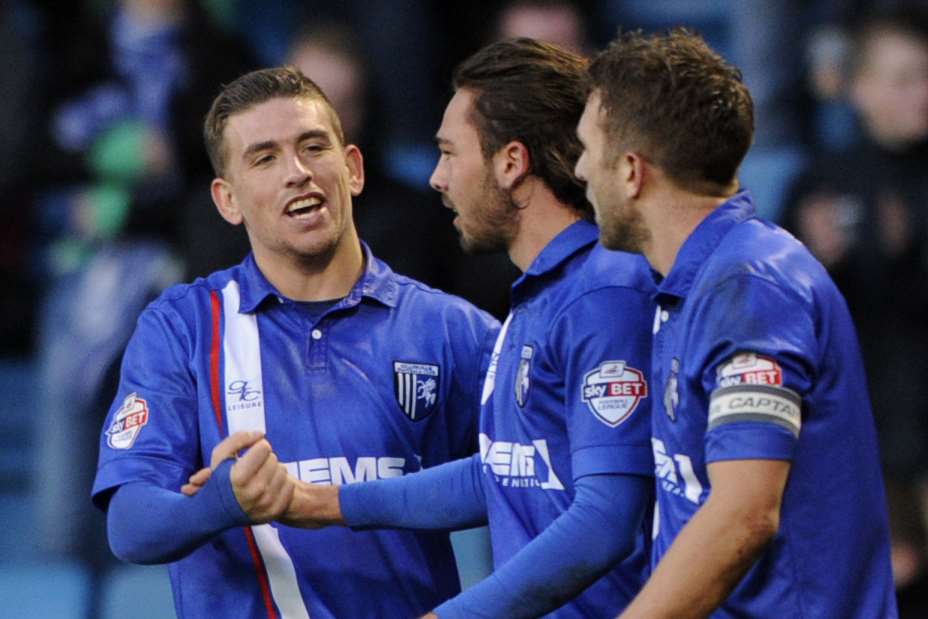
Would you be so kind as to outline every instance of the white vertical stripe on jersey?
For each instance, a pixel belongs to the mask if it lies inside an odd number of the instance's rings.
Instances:
[[[223,350],[225,366],[225,410],[230,433],[243,430],[258,430],[265,433],[264,388],[262,381],[259,338],[256,317],[252,314],[239,314],[239,292],[237,283],[233,280],[222,290],[223,304],[223,313],[225,317],[225,331],[223,341]],[[248,407],[237,407],[231,385],[244,380],[249,388],[261,390],[256,400],[247,402]]]
[[[512,318],[512,313],[510,313],[501,328],[494,346],[483,386],[481,401],[481,405],[485,405],[494,391],[497,368],[500,355],[505,336]]]
[[[226,413],[229,434],[240,431],[266,431],[264,407],[264,388],[261,371],[259,334],[256,316],[239,312],[240,299],[238,286],[235,281],[230,281],[222,292],[225,323],[223,349],[225,367]],[[267,571],[272,596],[281,613],[281,619],[309,619],[309,614],[300,592],[294,565],[280,540],[278,531],[268,523],[251,527]],[[261,390],[260,397],[243,410],[230,410],[230,384],[244,379],[251,386]]]

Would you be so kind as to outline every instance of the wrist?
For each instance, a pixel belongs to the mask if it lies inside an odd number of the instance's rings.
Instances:
[[[296,482],[297,484],[292,498],[281,520],[283,523],[303,528],[316,528],[343,523],[339,504],[338,487],[317,485],[303,482]]]

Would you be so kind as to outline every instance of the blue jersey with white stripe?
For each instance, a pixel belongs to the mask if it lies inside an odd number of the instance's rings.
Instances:
[[[311,483],[338,484],[400,476],[474,452],[481,368],[499,326],[493,318],[461,300],[395,274],[366,250],[366,270],[346,298],[315,318],[308,308],[281,297],[262,275],[251,256],[238,266],[169,290],[145,310],[125,353],[119,390],[104,427],[93,497],[99,504],[117,486],[142,479],[177,492],[190,474],[208,463],[212,448],[232,431],[262,428],[279,458],[294,476]],[[411,617],[420,615],[460,591],[447,533],[398,531],[353,532],[339,527],[313,531],[268,524],[226,531],[170,567],[177,614],[184,618],[349,617]]]
[[[512,311],[499,335],[483,390],[480,423],[480,449],[495,565],[500,567],[570,507],[574,494],[574,481],[586,475],[607,474],[653,475],[653,463],[650,448],[650,325],[653,314],[653,285],[646,262],[640,256],[608,251],[596,244],[598,232],[594,225],[580,221],[567,228],[544,248],[512,289]],[[628,603],[642,585],[647,570],[646,534],[642,530],[636,552],[574,599],[548,616],[563,618],[614,616]]]
[[[870,618],[896,617],[893,583],[890,571],[888,526],[874,428],[856,336],[844,301],[823,268],[800,243],[783,230],[756,218],[749,193],[738,194],[710,214],[686,240],[666,278],[659,284],[654,325],[653,375],[657,398],[653,416],[653,444],[658,485],[658,530],[652,557],[655,564],[711,492],[706,464],[726,460],[757,459],[787,460],[792,463],[781,507],[780,528],[773,541],[713,617]]]

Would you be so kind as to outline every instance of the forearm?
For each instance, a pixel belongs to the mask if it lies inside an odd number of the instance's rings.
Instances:
[[[487,524],[486,506],[479,455],[457,460],[402,477],[339,487],[341,513],[346,524],[356,529],[382,528],[429,529],[461,529]]]
[[[108,540],[113,553],[123,561],[142,564],[166,563],[182,558],[223,530],[249,524],[249,520],[236,501],[229,479],[230,461],[216,470],[210,480],[196,496],[188,497],[147,482],[133,482],[119,487],[110,501],[107,513]]]
[[[570,507],[539,535],[489,577],[436,609],[436,614],[442,619],[481,617],[492,618],[498,617],[521,618],[538,617],[554,610],[576,596],[631,553],[642,530],[642,521],[650,501],[653,481],[649,478],[623,475],[597,475],[578,479],[576,496]]]
[[[776,525],[759,523],[737,509],[716,503],[711,496],[681,531],[639,594],[622,615],[620,619],[693,619],[706,617],[721,604],[749,569],[776,531]]]
[[[296,527],[313,528],[330,525],[346,525],[356,529],[389,528],[424,529],[453,529],[466,528],[486,523],[486,507],[479,460],[475,456],[454,461],[398,478],[352,484],[336,487],[299,483],[289,509],[282,522]]]

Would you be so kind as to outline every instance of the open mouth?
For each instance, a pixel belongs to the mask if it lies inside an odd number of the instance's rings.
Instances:
[[[300,199],[294,201],[287,206],[286,215],[292,218],[297,219],[307,218],[312,216],[314,212],[318,211],[326,202],[319,196],[311,196],[309,197]]]

